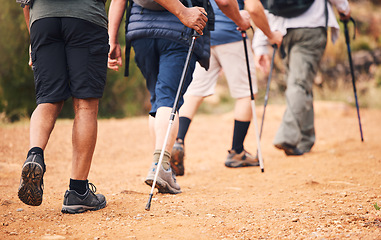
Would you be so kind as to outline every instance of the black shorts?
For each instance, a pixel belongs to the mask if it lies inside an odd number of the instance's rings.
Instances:
[[[81,99],[102,97],[106,81],[108,53],[109,49],[107,29],[87,21],[75,18],[44,18],[34,22],[31,27],[30,31],[31,37],[31,54],[33,66],[36,96],[36,100],[37,104],[44,103],[53,103],[62,101],[72,97]]]

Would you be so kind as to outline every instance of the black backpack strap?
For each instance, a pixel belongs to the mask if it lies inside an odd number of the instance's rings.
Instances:
[[[328,0],[325,0],[325,27],[327,31],[328,29]]]
[[[125,69],[124,76],[128,77],[129,73],[130,53],[131,51],[131,42],[129,41],[127,41],[127,34],[126,34],[128,29],[129,19],[131,12],[133,0],[127,0],[126,3],[126,8],[125,6],[126,12],[125,31],[125,44],[126,42],[125,51]]]

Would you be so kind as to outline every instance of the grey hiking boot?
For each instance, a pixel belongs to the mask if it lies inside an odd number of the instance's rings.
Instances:
[[[184,166],[184,155],[185,157],[184,149],[184,145],[183,140],[179,139],[175,141],[175,143],[172,150],[170,162],[171,167],[176,176],[183,176],[184,174],[185,169]]]
[[[180,187],[176,182],[176,178],[174,173],[173,173],[171,168],[170,167],[167,171],[161,166],[160,165],[158,176],[156,182],[155,187],[158,188],[159,193],[165,193],[176,194],[181,193],[181,191]],[[157,168],[157,163],[152,163],[151,167],[149,171],[146,179],[145,182],[147,185],[152,186],[154,179],[155,175],[155,171]]]
[[[238,154],[234,151],[236,150],[228,150],[229,153],[225,162],[225,166],[228,167],[234,168],[252,166],[259,166],[259,161],[257,156],[253,156],[245,150]]]
[[[22,168],[20,183],[18,191],[18,196],[21,201],[28,205],[34,206],[38,206],[42,203],[43,193],[43,176],[45,172],[46,167],[43,159],[41,155],[36,153],[31,153],[27,158]]]
[[[64,213],[76,214],[77,213],[82,213],[88,210],[95,211],[104,208],[106,205],[106,200],[104,195],[100,194],[95,194],[97,188],[90,182],[87,187],[86,193],[82,195],[73,190],[67,190],[65,193],[61,212]],[[90,188],[91,185],[91,190]]]
[[[281,143],[279,144],[275,144],[274,146],[279,149],[284,150],[285,154],[288,156],[299,156],[303,155],[304,152],[299,149],[296,147],[286,143]]]

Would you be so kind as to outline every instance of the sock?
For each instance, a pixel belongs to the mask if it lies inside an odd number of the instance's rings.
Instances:
[[[44,160],[44,155],[43,150],[39,147],[34,147],[32,148],[28,151],[27,157],[29,157],[32,153],[36,153],[41,155]]]
[[[42,156],[42,166],[44,173],[46,170],[46,166],[44,160],[44,155],[43,150],[39,147],[34,147],[32,148],[28,151],[27,158],[32,154],[34,153],[38,154]]]
[[[179,120],[179,128],[178,132],[177,139],[180,139],[184,141],[186,135],[191,122],[191,119],[190,119],[186,117],[180,117]]]
[[[70,180],[69,189],[72,190],[76,191],[77,193],[82,195],[86,193],[88,184],[88,180],[79,180],[71,179],[70,177]]]
[[[237,154],[241,153],[244,149],[243,144],[245,138],[247,134],[248,129],[250,124],[250,120],[249,122],[244,122],[236,120],[235,121],[234,126],[233,139],[232,144],[232,148]]]
[[[168,170],[170,167],[170,162],[171,154],[167,151],[165,151],[164,154],[162,162],[162,165],[165,170]],[[154,153],[154,157],[153,161],[156,163],[158,163],[160,157],[161,151],[160,149],[156,149]]]

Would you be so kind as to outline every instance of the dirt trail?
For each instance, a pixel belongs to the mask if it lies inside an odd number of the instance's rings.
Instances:
[[[0,126],[0,239],[297,239],[381,239],[381,210],[375,210],[374,203],[381,204],[381,110],[361,109],[361,114],[365,141],[361,143],[355,109],[340,103],[326,102],[315,103],[317,140],[312,152],[299,157],[288,157],[281,151],[273,147],[272,140],[280,122],[285,106],[281,105],[268,105],[261,144],[266,171],[262,174],[259,168],[227,169],[223,163],[231,143],[233,116],[232,112],[219,115],[197,115],[192,124],[186,140],[185,176],[177,178],[183,193],[176,195],[155,194],[150,211],[144,211],[150,188],[143,183],[151,161],[152,144],[149,137],[146,117],[131,118],[118,120],[100,120],[98,140],[92,168],[89,178],[106,197],[108,202],[107,207],[103,210],[76,215],[66,215],[60,213],[64,193],[68,186],[71,164],[71,120],[58,120],[46,150],[47,168],[43,204],[37,208],[25,205],[16,197],[21,168],[28,146],[28,123]],[[251,152],[256,152],[255,135],[253,123],[244,147]],[[257,106],[259,122],[263,106]]]

